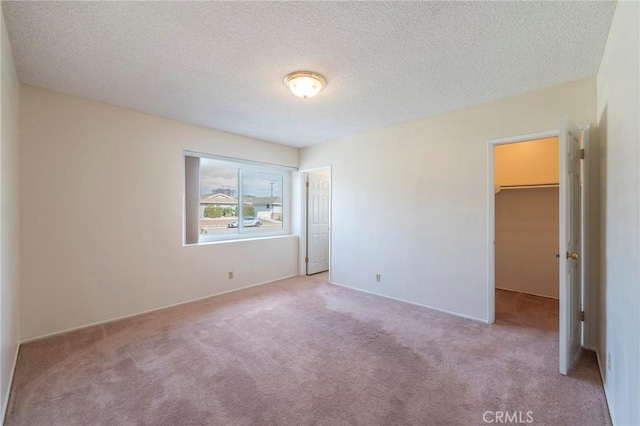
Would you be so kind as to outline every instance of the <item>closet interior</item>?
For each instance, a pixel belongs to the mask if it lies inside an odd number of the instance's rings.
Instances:
[[[558,137],[495,146],[495,277],[496,289],[529,294],[549,298],[558,299],[559,285],[559,266],[556,257],[559,244],[559,170]]]

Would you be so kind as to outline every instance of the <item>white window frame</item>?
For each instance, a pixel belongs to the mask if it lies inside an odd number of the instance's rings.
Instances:
[[[293,167],[253,161],[190,151],[183,151],[183,180],[186,176],[186,170],[185,161],[186,157],[195,157],[214,161],[216,167],[238,169],[238,226],[238,233],[222,235],[203,235],[198,232],[198,242],[188,243],[186,239],[187,232],[186,209],[186,201],[187,197],[186,180],[183,186],[183,246],[191,246],[231,241],[267,238],[287,235],[291,235],[291,181],[292,173],[298,169]],[[282,216],[282,229],[271,231],[264,231],[245,233],[243,223],[244,219],[243,208],[244,201],[243,171],[261,172],[282,175]],[[198,186],[197,200],[200,201],[200,190]]]

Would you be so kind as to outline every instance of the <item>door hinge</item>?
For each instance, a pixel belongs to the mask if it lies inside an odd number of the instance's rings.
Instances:
[[[308,263],[309,262],[309,258],[307,256],[305,259],[305,263]]]
[[[306,182],[305,185],[308,189],[309,186],[309,182]]]
[[[584,149],[580,149],[580,159],[585,159],[585,151]]]
[[[585,313],[584,311],[580,311],[580,321],[584,322],[585,320]]]

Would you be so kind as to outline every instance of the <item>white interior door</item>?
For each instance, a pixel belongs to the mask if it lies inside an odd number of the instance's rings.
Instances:
[[[307,192],[307,275],[315,274],[329,269],[330,214],[331,186],[331,177],[329,169],[324,171],[308,172]]]
[[[561,373],[566,375],[570,369],[573,360],[580,346],[581,322],[580,314],[581,288],[580,274],[581,270],[581,227],[580,220],[581,216],[580,185],[580,130],[563,115],[560,125],[559,145],[560,157],[559,199],[560,245],[560,269],[559,316],[560,322],[559,367]]]

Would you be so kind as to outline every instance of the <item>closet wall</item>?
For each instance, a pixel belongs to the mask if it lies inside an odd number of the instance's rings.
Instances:
[[[496,224],[496,288],[515,291],[549,297],[558,298],[558,262],[555,256],[558,251],[559,216],[558,205],[558,189],[555,185],[558,181],[558,138],[550,138],[533,141],[499,146],[495,147],[495,175],[496,191],[495,202]],[[542,188],[528,187],[512,188],[527,185],[548,185]]]

